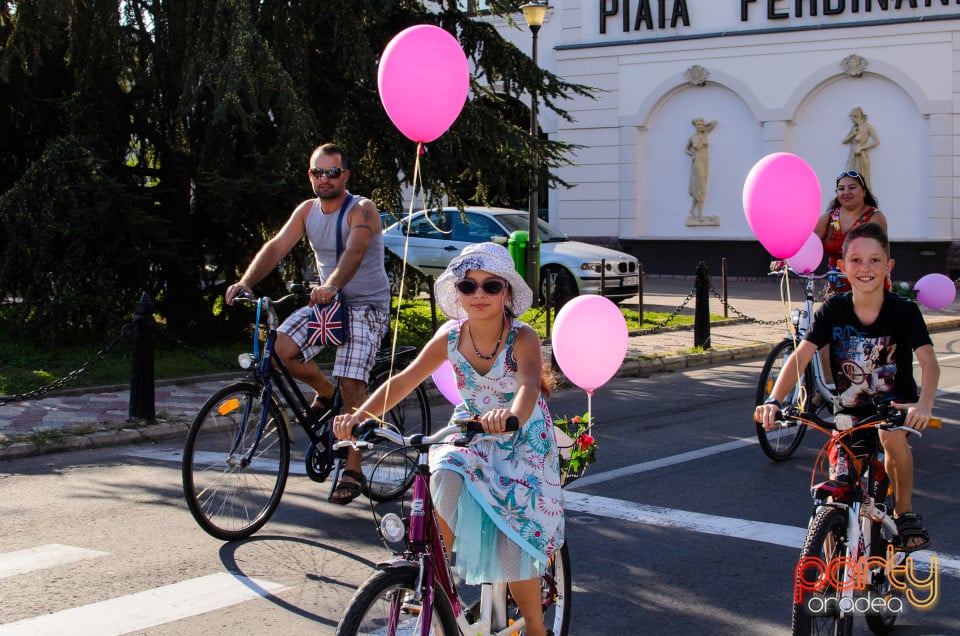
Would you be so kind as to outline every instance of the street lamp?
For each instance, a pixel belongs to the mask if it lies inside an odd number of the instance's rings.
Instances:
[[[531,177],[529,195],[529,218],[527,252],[526,259],[527,281],[533,292],[533,307],[539,307],[539,282],[538,216],[539,208],[538,192],[539,164],[538,155],[536,148],[538,141],[538,126],[536,81],[531,88],[530,133],[533,138],[535,158]],[[537,43],[538,33],[543,23],[548,5],[540,2],[530,2],[521,6],[526,22],[532,34],[532,60],[535,67],[537,66]]]

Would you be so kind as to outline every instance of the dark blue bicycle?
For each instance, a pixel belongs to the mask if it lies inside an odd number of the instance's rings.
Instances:
[[[294,292],[280,299],[238,297],[236,301],[257,306],[252,352],[239,355],[240,367],[250,370],[250,377],[219,390],[201,408],[188,432],[182,463],[182,482],[187,505],[198,524],[212,536],[226,541],[249,537],[264,525],[279,506],[289,471],[293,432],[290,423],[291,415],[310,439],[305,455],[306,473],[314,481],[323,482],[332,474],[331,493],[335,490],[347,455],[333,450],[332,421],[343,405],[337,389],[331,409],[318,417],[274,349],[278,320],[275,308],[290,301],[308,299],[301,286],[294,286]],[[400,497],[413,482],[416,451],[412,448],[408,454],[397,453],[392,446],[376,445],[364,452],[365,496],[380,502]],[[402,434],[431,433],[429,401],[423,386],[419,386],[382,418]],[[369,393],[387,381],[391,372],[391,349],[379,350],[367,386]],[[417,356],[414,347],[398,347],[393,355],[393,370],[402,369]],[[260,351],[259,333],[262,316],[267,321],[268,333]]]

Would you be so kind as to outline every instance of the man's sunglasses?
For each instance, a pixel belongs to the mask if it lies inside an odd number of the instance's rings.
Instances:
[[[859,172],[852,170],[847,170],[839,173],[836,177],[836,181],[839,182],[839,180],[845,177],[850,177],[856,179],[860,182],[862,186],[866,187],[865,181],[863,177]]]
[[[482,289],[485,294],[494,295],[499,294],[508,285],[505,281],[493,279],[486,280],[481,284],[469,279],[464,279],[457,282],[455,285],[459,292],[467,296],[475,294],[478,288]]]
[[[328,179],[336,179],[345,171],[339,167],[334,167],[329,169],[310,168],[308,171],[311,177],[318,179],[325,175]]]

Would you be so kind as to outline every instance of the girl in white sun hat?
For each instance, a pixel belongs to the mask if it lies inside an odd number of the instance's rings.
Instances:
[[[490,242],[466,246],[434,284],[438,306],[453,320],[438,331],[414,362],[381,387],[352,415],[337,416],[334,427],[337,437],[348,440],[353,426],[372,416],[380,417],[434,372],[447,359],[452,363],[462,404],[456,407],[452,418],[479,417],[486,433],[470,446],[437,445],[430,450],[431,487],[445,541],[455,568],[468,584],[507,582],[525,620],[528,636],[544,635],[539,578],[553,553],[562,546],[564,533],[563,505],[558,463],[558,452],[551,419],[545,401],[551,391],[544,379],[540,339],[533,329],[516,319],[530,307],[534,293],[514,269],[512,258],[504,247]],[[515,415],[522,424],[517,433],[504,433],[506,419]]]

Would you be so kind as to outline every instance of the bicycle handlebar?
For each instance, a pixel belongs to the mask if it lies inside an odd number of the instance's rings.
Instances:
[[[261,301],[268,307],[278,306],[286,303],[293,299],[301,300],[305,298],[309,298],[308,294],[301,292],[294,292],[275,300],[265,296],[258,298],[245,290],[241,290],[234,298],[234,302],[240,302],[243,304],[256,304]]]
[[[857,422],[855,428],[871,426],[884,430],[907,430],[920,435],[920,431],[903,425],[908,411],[895,408],[889,404],[879,404],[877,413]],[[827,421],[820,418],[815,413],[803,411],[795,406],[790,406],[777,413],[776,423],[782,427],[787,426],[791,423],[787,420],[806,420],[818,425],[823,428],[831,430],[837,430],[836,421]],[[940,429],[943,421],[939,418],[930,418],[926,428]]]
[[[386,439],[399,446],[430,446],[444,441],[450,435],[458,432],[468,435],[471,440],[473,435],[485,433],[479,419],[457,419],[432,435],[417,434],[405,436],[395,430],[381,426],[378,420],[372,418],[354,426],[352,434],[359,439],[355,441],[343,440],[334,443],[334,449],[346,446],[352,446],[356,448],[364,443],[370,444],[365,439],[370,435]],[[507,418],[505,433],[519,431],[519,420],[515,415]]]
[[[806,273],[798,271],[788,265],[780,270],[773,271],[768,273],[767,276],[783,276],[788,272],[793,274],[799,277],[811,280],[820,280],[834,276],[838,278],[846,278],[846,275],[835,269],[829,270],[822,274],[816,274],[812,272],[808,272]]]

